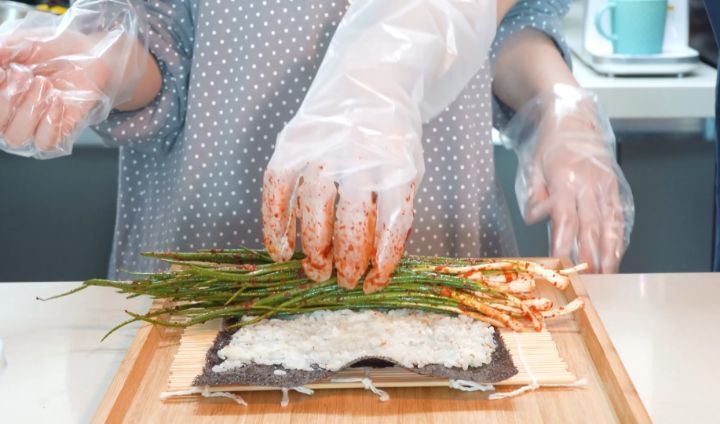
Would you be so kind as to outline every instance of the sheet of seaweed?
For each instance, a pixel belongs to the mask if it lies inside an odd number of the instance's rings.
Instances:
[[[280,387],[288,388],[306,385],[330,377],[337,372],[316,367],[311,371],[287,369],[279,365],[271,365],[251,364],[221,372],[214,372],[213,367],[221,363],[222,359],[218,356],[218,352],[229,343],[233,335],[237,330],[225,330],[220,331],[206,357],[206,361],[202,373],[194,379],[194,386],[245,385]],[[418,374],[451,379],[466,380],[479,383],[490,384],[499,382],[514,376],[518,372],[504,343],[496,330],[494,338],[497,347],[491,356],[491,362],[480,367],[473,367],[467,369],[448,367],[438,364],[433,364],[422,367],[406,368]],[[360,357],[343,367],[386,367],[398,364],[392,358],[374,357]]]

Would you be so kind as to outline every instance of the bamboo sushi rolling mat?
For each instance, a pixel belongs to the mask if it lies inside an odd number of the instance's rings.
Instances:
[[[576,380],[576,376],[569,371],[567,365],[560,355],[549,331],[516,333],[500,328],[500,333],[518,371],[516,375],[509,379],[494,385],[527,385],[533,383],[532,376],[536,378],[536,383],[543,385],[572,385]],[[221,321],[217,320],[185,329],[171,367],[169,381],[167,390],[171,392],[189,390],[192,386],[193,380],[202,373],[207,353],[212,346],[220,330]],[[400,367],[369,368],[369,376],[376,387],[431,387],[448,386],[448,379],[424,376]],[[364,388],[362,382],[332,382],[328,378],[305,386],[311,389],[327,389]],[[238,385],[234,386],[209,386],[209,392],[277,390],[277,388],[263,386]],[[366,377],[366,368],[348,368],[333,375],[332,379],[340,380]]]

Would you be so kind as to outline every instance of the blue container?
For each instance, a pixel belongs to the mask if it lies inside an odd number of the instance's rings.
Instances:
[[[595,15],[595,26],[600,35],[612,42],[614,53],[633,55],[648,55],[661,53],[663,44],[668,5],[668,0],[611,0],[597,11]],[[607,11],[611,11],[611,34],[603,29],[602,20],[603,16]]]

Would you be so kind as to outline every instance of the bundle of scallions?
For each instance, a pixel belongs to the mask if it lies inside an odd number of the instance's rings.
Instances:
[[[367,294],[362,291],[362,280],[357,289],[349,290],[338,287],[334,278],[321,282],[309,281],[302,269],[302,255],[298,254],[288,262],[274,263],[264,250],[243,249],[207,250],[187,253],[169,252],[153,252],[143,254],[176,266],[169,271],[135,274],[133,281],[89,280],[71,291],[44,300],[52,299],[75,293],[92,286],[113,288],[129,297],[145,296],[169,300],[164,307],[142,314],[126,311],[130,318],[109,331],[105,338],[121,327],[136,321],[144,321],[167,327],[186,327],[216,319],[229,319],[232,327],[246,326],[273,317],[280,317],[322,310],[367,310],[412,309],[438,313],[464,315],[501,327],[506,327],[518,331],[544,329],[544,319],[566,314],[583,306],[579,299],[555,310],[551,301],[535,295],[535,280],[542,279],[563,290],[569,282],[568,274],[580,270],[582,266],[560,271],[549,269],[537,263],[521,260],[478,260],[409,256],[403,257],[388,286],[381,291]]]

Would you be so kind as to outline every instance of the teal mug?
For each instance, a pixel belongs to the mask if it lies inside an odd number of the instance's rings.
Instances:
[[[595,13],[595,26],[600,35],[612,42],[614,53],[636,55],[644,55],[657,54],[662,52],[668,5],[668,0],[610,0]],[[603,27],[602,22],[603,15],[606,11],[611,11],[611,23],[612,31],[608,34]]]

